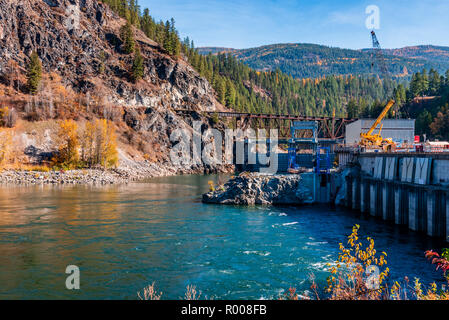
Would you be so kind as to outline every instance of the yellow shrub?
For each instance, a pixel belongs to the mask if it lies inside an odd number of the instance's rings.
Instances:
[[[389,270],[386,259],[387,255],[384,251],[378,255],[374,245],[374,240],[368,237],[366,246],[360,241],[358,233],[359,225],[353,227],[352,234],[347,238],[348,249],[340,242],[340,253],[336,265],[331,267],[331,275],[328,279],[328,292],[331,293],[331,299],[356,300],[374,300],[379,299],[389,294],[384,282],[388,276]],[[369,283],[373,279],[376,283]],[[372,279],[369,275],[375,276]]]

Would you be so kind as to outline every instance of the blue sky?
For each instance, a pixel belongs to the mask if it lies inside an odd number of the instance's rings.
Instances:
[[[429,44],[449,46],[449,0],[371,0],[365,1],[345,0],[221,0],[139,0],[141,7],[148,7],[152,16],[159,20],[174,17],[181,37],[188,36],[195,41],[196,46],[217,46],[237,48],[246,48],[275,43],[314,43],[337,47],[358,49],[371,46],[370,36],[365,24],[366,17],[365,10],[368,5],[377,5],[380,10],[380,29],[376,31],[383,48],[394,48],[412,45]]]

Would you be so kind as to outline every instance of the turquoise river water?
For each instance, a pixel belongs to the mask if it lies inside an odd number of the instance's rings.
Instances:
[[[361,234],[374,237],[378,251],[387,251],[392,279],[401,279],[406,275],[411,279],[418,277],[425,283],[442,280],[442,276],[425,259],[423,254],[426,249],[440,249],[444,244],[400,227],[355,213],[325,206],[289,207],[245,207],[206,205],[201,203],[201,194],[208,189],[207,181],[227,178],[215,176],[182,176],[154,179],[144,183],[103,187],[81,186],[56,186],[0,187],[0,299],[136,299],[138,291],[154,281],[165,299],[178,299],[183,297],[187,284],[196,285],[204,297],[218,299],[246,299],[277,298],[282,291],[292,286],[303,292],[310,287],[310,274],[314,275],[319,286],[323,287],[328,274],[326,264],[335,260],[338,254],[338,243],[344,242],[354,224],[361,224]],[[81,290],[66,290],[66,265],[76,265],[81,269]]]

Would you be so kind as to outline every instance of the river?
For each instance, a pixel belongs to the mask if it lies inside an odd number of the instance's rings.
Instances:
[[[314,274],[320,288],[324,286],[327,275],[326,264],[335,260],[338,254],[338,243],[344,242],[354,224],[361,224],[360,234],[375,238],[377,251],[386,251],[392,279],[401,279],[406,275],[411,279],[418,277],[425,283],[442,280],[442,276],[425,259],[423,254],[426,249],[439,249],[445,244],[400,227],[353,212],[321,206],[291,207],[239,207],[201,204],[201,194],[208,190],[208,180],[225,180],[224,176],[180,176],[154,179],[145,182],[101,187],[85,186],[56,186],[0,187],[0,299],[136,299],[139,290],[154,281],[166,300],[183,298],[186,285],[195,285],[202,293],[203,298],[226,299],[247,299],[276,298],[285,289],[294,286],[301,292],[310,288],[310,274]],[[81,279],[81,290],[67,290],[65,286],[67,264],[80,267]]]

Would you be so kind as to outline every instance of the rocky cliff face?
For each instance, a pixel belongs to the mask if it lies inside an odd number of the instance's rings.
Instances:
[[[215,110],[218,106],[209,83],[198,75],[185,61],[172,59],[153,41],[149,39],[140,30],[134,29],[135,36],[145,59],[145,70],[144,85],[136,86],[127,81],[129,69],[133,56],[121,53],[120,27],[126,22],[97,0],[0,0],[0,74],[8,65],[10,60],[16,61],[23,69],[32,51],[37,51],[46,72],[55,71],[61,75],[63,80],[82,92],[92,91],[96,89],[106,90],[108,99],[117,103],[129,106],[155,106],[164,102],[173,108],[192,107],[201,110]],[[99,75],[99,65],[104,62],[105,70],[103,75]]]
[[[176,114],[175,109],[189,109],[199,112],[225,109],[216,100],[210,84],[203,78],[182,58],[174,58],[168,55],[165,50],[139,30],[134,29],[136,43],[140,48],[144,61],[145,74],[143,79],[137,83],[132,83],[129,79],[129,72],[133,59],[133,54],[126,54],[121,50],[120,28],[126,23],[105,5],[95,0],[0,0],[0,82],[7,83],[6,76],[13,64],[19,66],[16,71],[23,74],[30,55],[34,50],[39,54],[45,73],[53,72],[60,75],[64,85],[68,86],[81,95],[101,97],[102,104],[123,109],[121,121],[146,144],[139,149],[152,151],[154,145],[158,145],[158,162],[169,168],[168,150],[173,146],[169,138],[172,131],[181,128],[192,131],[192,118],[181,117]],[[130,166],[135,165],[125,150],[120,150],[121,163]],[[174,168],[175,172],[202,171],[205,167]],[[196,120],[204,121],[203,129],[210,127],[210,121],[196,113]],[[206,168],[213,171],[218,168]],[[128,136],[131,144],[132,137]]]

